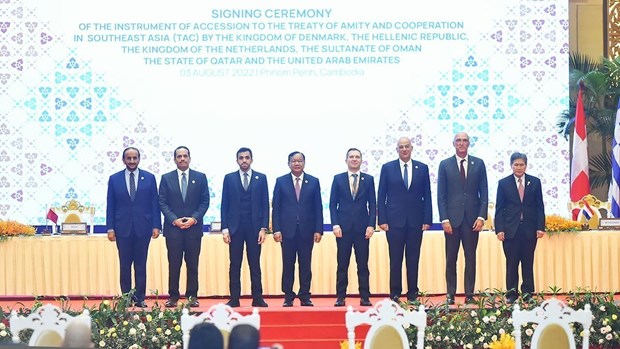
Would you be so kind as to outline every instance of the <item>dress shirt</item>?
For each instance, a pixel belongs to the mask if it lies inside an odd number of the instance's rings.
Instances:
[[[399,160],[401,172],[401,179],[404,179],[404,165],[407,164],[408,178],[408,183],[409,181],[407,188],[410,188],[413,175],[412,177],[413,170],[412,165],[412,161],[410,160],[407,162],[403,162],[400,158]]]
[[[127,169],[125,169],[125,173],[126,185],[128,192],[129,193],[131,193],[130,186],[130,173],[132,172]],[[137,193],[138,184],[139,180],[139,170],[137,167],[135,171],[133,171],[134,175],[135,184],[136,188],[135,188]]]

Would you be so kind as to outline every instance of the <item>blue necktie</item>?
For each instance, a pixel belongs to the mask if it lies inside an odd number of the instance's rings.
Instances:
[[[129,187],[129,192],[131,200],[133,201],[135,197],[136,191],[135,176],[133,172],[130,172]]]
[[[408,170],[408,164],[404,164],[404,173],[403,178],[405,187],[408,191],[409,187]]]

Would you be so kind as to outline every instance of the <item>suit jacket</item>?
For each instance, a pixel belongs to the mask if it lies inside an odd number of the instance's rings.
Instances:
[[[511,239],[515,237],[522,217],[523,225],[527,234],[525,238],[532,239],[536,239],[536,230],[545,231],[545,215],[541,184],[539,178],[526,174],[524,176],[524,198],[522,203],[520,199],[517,186],[514,175],[511,174],[499,181],[497,192],[495,220],[495,233],[504,232],[506,239]]]
[[[159,202],[164,218],[164,223],[163,232],[166,238],[171,238],[180,237],[181,234],[188,234],[195,237],[202,237],[203,233],[203,218],[209,206],[210,200],[210,196],[207,179],[205,174],[191,169],[188,170],[188,184],[185,203],[183,200],[180,188],[179,178],[176,169],[162,176],[159,191]],[[198,223],[185,230],[172,225],[172,222],[180,217],[194,217]]]
[[[349,231],[353,229],[357,231],[362,230],[369,226],[374,228],[376,224],[376,200],[374,179],[373,176],[361,172],[358,181],[358,191],[354,200],[351,193],[348,171],[334,176],[333,182],[331,187],[330,202],[329,206],[332,225],[340,225],[343,231]]]
[[[392,226],[400,228],[405,227],[406,222],[409,222],[409,227],[416,228],[420,228],[424,224],[432,224],[432,207],[429,172],[427,165],[418,161],[411,160],[412,164],[411,175],[412,177],[409,189],[405,188],[401,172],[399,160],[398,159],[382,165],[378,190],[377,204],[378,210],[378,222],[380,225],[386,223]]]
[[[134,201],[131,200],[127,187],[125,176],[125,169],[110,176],[108,183],[107,199],[106,220],[107,230],[113,229],[117,237],[129,237],[133,228],[136,235],[140,237],[151,236],[154,228],[161,229],[161,216],[157,192],[157,184],[154,175],[141,169],[139,169],[139,176],[136,180],[137,188]]]
[[[320,184],[319,179],[304,172],[303,182],[301,186],[300,199],[298,203],[291,174],[287,173],[286,175],[277,178],[274,189],[273,198],[272,222],[274,232],[281,232],[284,238],[293,238],[296,233],[297,224],[299,223],[300,234],[305,235],[312,235],[317,232],[323,234],[323,211]]]
[[[228,229],[232,236],[238,229],[241,220],[240,203],[241,194],[244,192],[243,186],[240,178],[239,171],[235,171],[226,175],[224,179],[222,193],[221,209],[222,229]],[[257,233],[262,228],[268,228],[269,220],[269,203],[267,179],[265,175],[259,172],[253,170],[248,189],[251,195],[252,217],[252,227]]]
[[[452,156],[440,162],[438,173],[437,196],[439,215],[440,221],[449,220],[453,227],[459,227],[463,222],[471,227],[479,216],[486,220],[488,212],[488,188],[486,168],[483,160],[473,156],[468,155],[467,178],[464,185],[460,175],[460,170],[455,156]]]

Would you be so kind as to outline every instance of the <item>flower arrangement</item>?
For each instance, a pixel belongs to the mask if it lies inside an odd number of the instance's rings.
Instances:
[[[558,215],[548,215],[545,219],[545,226],[546,232],[550,235],[556,234],[562,232],[576,232],[582,230],[582,223],[568,219]]]
[[[0,241],[4,241],[11,237],[15,236],[30,235],[34,235],[36,231],[34,227],[29,225],[23,224],[16,221],[10,220],[0,220]]]
[[[447,307],[445,303],[433,304],[427,300],[425,304],[428,319],[425,334],[425,348],[462,349],[513,349],[515,345],[513,335],[512,313],[513,307],[505,303],[505,294],[498,290],[484,291],[479,294],[475,305],[459,306],[455,309]],[[182,349],[182,332],[180,326],[182,308],[170,309],[163,308],[156,302],[153,308],[134,311],[129,306],[129,298],[123,297],[111,300],[103,300],[100,304],[89,309],[92,321],[92,336],[96,348],[169,349]],[[620,348],[620,305],[615,302],[613,293],[603,294],[579,289],[559,296],[566,304],[574,309],[583,309],[586,304],[590,304],[593,315],[592,326],[590,330],[590,348]],[[10,342],[11,338],[8,317],[12,309],[7,308],[0,311],[0,344]],[[541,293],[535,295],[529,302],[519,301],[521,309],[533,309],[550,296]],[[522,347],[530,347],[532,337],[536,328],[534,323],[522,327]],[[577,347],[581,347],[584,330],[574,323],[572,327]],[[405,329],[411,344],[416,342],[417,330],[413,325]],[[43,304],[38,303],[31,309],[23,308],[15,310],[21,315],[26,315]],[[21,342],[27,342],[32,332],[22,331],[20,335]],[[82,309],[71,311],[66,304],[61,307],[64,311],[76,316]],[[550,293],[557,296],[561,289],[551,288]],[[349,347],[346,340],[339,343],[341,348]],[[406,306],[416,308],[420,303]],[[362,344],[356,341],[356,348]]]

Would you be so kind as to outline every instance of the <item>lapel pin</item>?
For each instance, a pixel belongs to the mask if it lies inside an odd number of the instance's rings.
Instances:
[[[139,178],[142,180],[144,180],[144,177]]]
[[[254,178],[258,180],[260,178],[258,176],[254,176],[256,177]]]
[[[192,180],[192,184],[195,184],[195,180]]]
[[[416,164],[415,168],[417,169],[418,167]]]
[[[304,180],[304,183],[307,184],[309,182],[306,180]]]

